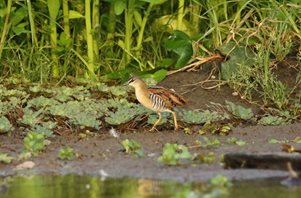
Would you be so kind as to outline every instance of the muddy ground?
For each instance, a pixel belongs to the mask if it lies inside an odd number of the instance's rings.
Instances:
[[[37,156],[30,159],[35,163],[34,167],[30,169],[19,170],[15,167],[23,162],[15,160],[9,165],[0,163],[0,175],[29,174],[39,174],[43,173],[64,174],[73,173],[78,174],[93,175],[105,177],[130,177],[174,180],[181,181],[204,181],[218,174],[224,175],[234,180],[240,180],[289,176],[287,170],[251,169],[225,169],[220,160],[222,154],[233,152],[261,153],[268,152],[281,152],[281,144],[271,144],[267,142],[273,138],[280,140],[292,140],[301,135],[301,123],[294,123],[294,124],[282,126],[253,126],[246,124],[238,125],[232,130],[228,136],[224,136],[207,134],[206,136],[210,138],[217,138],[221,141],[222,146],[215,148],[192,148],[191,152],[196,154],[205,153],[212,151],[216,154],[217,158],[213,164],[206,164],[197,162],[193,162],[189,164],[177,166],[168,166],[158,162],[158,158],[161,154],[164,143],[176,143],[191,146],[195,145],[195,140],[201,140],[204,136],[197,134],[188,135],[184,133],[183,129],[177,131],[167,130],[159,127],[157,132],[149,132],[144,129],[140,129],[135,131],[128,131],[118,132],[120,136],[118,139],[110,135],[108,129],[104,129],[95,134],[83,139],[80,138],[78,133],[66,133],[61,136],[58,135],[50,139],[51,143],[44,152]],[[183,86],[191,83],[195,83],[205,79],[209,74],[205,72],[183,72],[168,77],[160,84],[167,87],[173,88],[180,93],[184,93],[185,97],[190,101],[188,108],[207,109],[209,102],[224,104],[225,100],[250,107],[258,112],[258,107],[252,106],[239,98],[239,96],[233,96],[231,89],[224,85],[220,89],[206,90],[198,86]],[[0,135],[0,152],[5,152],[16,158],[22,151],[24,134],[17,132],[9,135]],[[142,157],[138,158],[134,156],[124,153],[123,149],[120,142],[126,138],[135,140],[141,144],[146,154]],[[68,146],[72,147],[78,156],[70,161],[62,161],[57,158],[59,149]],[[247,142],[246,146],[241,146],[230,144],[226,142],[229,137],[236,137]],[[294,145],[298,148],[298,143]]]

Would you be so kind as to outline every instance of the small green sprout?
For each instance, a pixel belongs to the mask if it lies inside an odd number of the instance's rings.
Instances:
[[[140,144],[134,140],[132,140],[126,139],[121,142],[121,143],[127,154],[133,154],[138,157],[142,157],[144,154],[144,152]]]
[[[219,123],[206,122],[203,127],[199,130],[199,134],[203,135],[204,134],[209,133],[223,135],[228,135],[231,130],[232,127],[231,124],[220,125]]]
[[[210,179],[210,182],[212,186],[217,187],[222,187],[220,188],[227,187],[231,187],[232,185],[232,184],[226,176],[220,175],[218,175]]]
[[[227,141],[228,144],[235,144],[239,146],[243,146],[246,145],[246,142],[235,137],[230,137],[232,138],[228,138]]]
[[[50,144],[50,141],[45,139],[45,135],[41,133],[31,131],[31,132],[28,133],[24,139],[24,142],[25,152],[29,152],[33,154],[33,155],[37,155],[40,152],[46,148],[44,147]]]
[[[74,157],[74,152],[73,148],[69,147],[65,147],[67,148],[63,148],[59,150],[58,157],[60,160],[72,160]]]
[[[7,153],[0,153],[0,162],[7,164],[10,164],[14,158],[14,157],[9,156]]]
[[[184,133],[190,135],[194,134],[193,133],[193,130],[190,128],[186,127],[185,129],[184,127]]]
[[[187,147],[183,145],[174,144],[166,143],[164,146],[162,154],[159,158],[159,161],[163,162],[164,164],[171,165],[175,165],[179,164],[180,160],[187,159],[191,159],[192,157],[192,156]]]
[[[203,137],[203,142],[205,143],[200,142],[201,145],[206,148],[208,147],[212,147],[216,148],[221,146],[221,142],[216,138],[210,139],[207,137]]]
[[[0,116],[0,134],[2,133],[6,133],[13,130],[14,128],[8,119],[4,116]]]
[[[288,143],[288,140],[278,140],[274,138],[271,139],[270,140],[269,138],[268,143],[273,144],[281,144]]]
[[[206,154],[205,153],[201,153],[196,156],[194,160],[201,161],[199,162],[209,164],[213,163],[216,158],[216,156],[214,152],[210,152]]]
[[[296,143],[301,143],[301,137],[297,136],[299,137],[296,137],[295,139],[291,140]]]

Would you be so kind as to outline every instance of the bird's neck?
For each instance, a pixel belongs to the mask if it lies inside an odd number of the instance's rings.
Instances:
[[[140,84],[135,87],[135,91],[136,97],[139,97],[141,95],[148,95],[146,93],[148,90],[148,86],[144,83],[142,83]]]

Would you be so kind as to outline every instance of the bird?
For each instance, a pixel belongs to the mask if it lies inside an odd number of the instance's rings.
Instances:
[[[176,112],[174,111],[174,107],[178,106],[182,106],[186,104],[186,99],[184,99],[182,95],[177,94],[174,90],[165,88],[161,86],[154,86],[148,87],[146,83],[140,78],[137,76],[132,76],[125,84],[134,87],[135,91],[135,95],[138,101],[145,107],[156,112],[157,113],[159,117],[157,121],[154,124],[150,131],[152,131],[156,130],[156,126],[161,122],[162,118],[162,112],[169,112],[173,115],[174,125],[174,130],[178,130],[178,126]]]

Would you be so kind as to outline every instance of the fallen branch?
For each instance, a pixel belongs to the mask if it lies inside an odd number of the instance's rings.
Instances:
[[[168,70],[167,75],[171,75],[177,73],[177,72],[188,71],[195,71],[199,69],[205,63],[220,60],[218,61],[222,61],[226,58],[219,54],[218,54],[207,57],[195,57],[196,61],[182,68],[175,70],[169,71]]]

